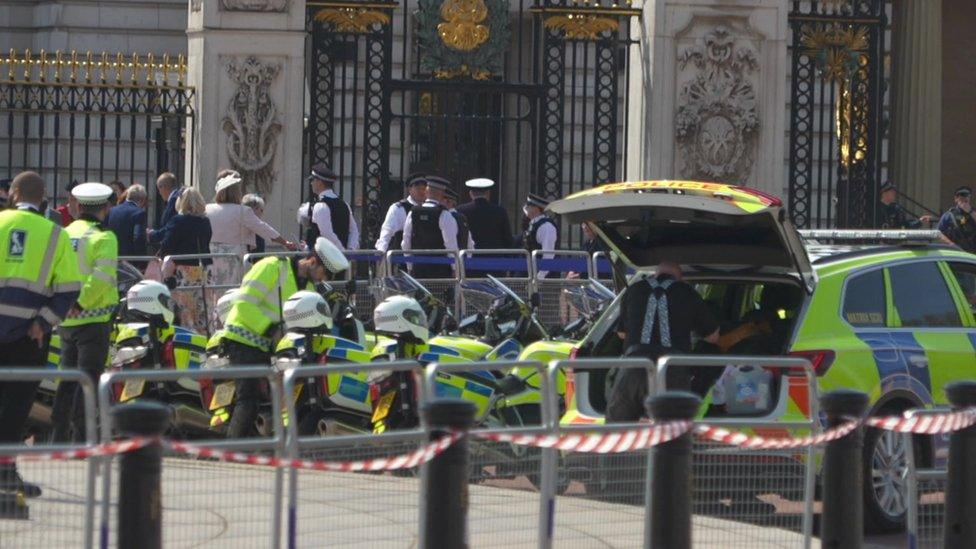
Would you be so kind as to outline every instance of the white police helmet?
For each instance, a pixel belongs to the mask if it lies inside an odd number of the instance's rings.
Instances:
[[[411,335],[418,340],[424,341],[428,339],[429,333],[426,314],[420,305],[415,299],[399,295],[389,297],[379,304],[374,311],[374,325],[377,332],[396,336]]]
[[[172,324],[175,316],[170,291],[166,285],[152,280],[143,280],[131,287],[126,295],[126,305],[128,310],[149,317],[160,317],[168,324]]]
[[[227,290],[218,300],[216,304],[216,313],[221,324],[224,324],[238,295],[239,288],[232,288],[234,289]]]
[[[345,270],[349,268],[350,264],[342,251],[330,241],[324,237],[318,237],[315,243],[314,252],[327,270],[334,274]]]
[[[298,291],[285,301],[283,305],[283,316],[285,324],[288,329],[311,329],[324,328],[330,331],[333,325],[330,307],[322,296],[312,291]]]

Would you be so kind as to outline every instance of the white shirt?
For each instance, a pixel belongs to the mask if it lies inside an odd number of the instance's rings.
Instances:
[[[380,235],[375,245],[375,249],[381,252],[388,252],[390,242],[397,231],[402,231],[408,216],[405,208],[398,201],[390,206],[388,210],[381,229]],[[408,196],[407,200],[411,205],[415,207],[420,205],[412,196]]]
[[[443,209],[439,218],[439,225],[444,243],[444,249],[449,250],[457,250],[457,233],[458,229],[456,221],[452,215],[447,209]],[[403,229],[403,233],[402,250],[411,250],[412,226],[412,216],[407,216]],[[422,206],[435,206],[439,205],[438,201],[426,200]]]
[[[326,238],[342,250],[349,249],[357,249],[360,237],[359,229],[351,209],[347,204],[349,211],[349,230],[347,242],[341,242],[335,233],[332,225],[330,207],[321,199],[326,198],[340,198],[332,189],[327,189],[319,194],[319,201],[312,207],[312,220],[318,227],[321,236]],[[308,225],[308,202],[301,204],[298,210],[298,223],[303,226]],[[315,243],[307,243],[311,247]]]
[[[546,223],[537,228],[536,239],[540,245],[542,251],[554,251],[557,238],[557,229],[553,223]],[[540,215],[530,221],[530,227],[537,225],[548,219],[545,215]],[[541,279],[546,277],[549,271],[539,271],[536,278]],[[542,259],[552,259],[555,254],[544,254],[542,254]]]
[[[239,204],[225,203],[212,203],[206,205],[206,216],[210,222],[212,231],[211,242],[229,244],[255,246],[255,235],[259,235],[267,241],[271,241],[281,236],[277,230],[259,218],[250,207]]]

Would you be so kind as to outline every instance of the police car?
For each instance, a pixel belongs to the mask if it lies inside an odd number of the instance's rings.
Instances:
[[[870,414],[885,415],[916,407],[947,404],[944,386],[956,380],[976,379],[976,256],[938,243],[934,234],[903,232],[814,232],[806,234],[810,244],[790,224],[778,198],[739,186],[685,181],[648,181],[605,185],[575,194],[549,206],[570,223],[593,222],[594,231],[622,261],[620,267],[635,271],[631,283],[665,259],[683,264],[685,280],[696,287],[722,323],[721,349],[695,349],[702,352],[742,355],[795,355],[808,358],[816,370],[819,393],[841,388],[854,389],[870,395]],[[807,386],[790,376],[771,376],[754,372],[735,372],[742,382],[719,380],[707,399],[701,414],[749,415],[757,418],[790,421],[810,414]],[[865,521],[873,531],[894,530],[903,524],[906,511],[902,473],[906,465],[904,438],[870,428],[866,434],[864,462]],[[607,394],[604,371],[576,372],[568,388],[565,423],[601,422]],[[574,347],[572,356],[619,356],[622,350],[616,331],[619,295],[585,338]],[[945,452],[926,437],[916,441],[922,461],[943,460]],[[880,235],[887,245],[857,245]],[[823,244],[846,239],[846,245]]]

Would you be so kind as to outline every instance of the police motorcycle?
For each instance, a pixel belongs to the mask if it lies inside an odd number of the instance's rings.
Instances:
[[[125,299],[124,323],[118,325],[115,341],[116,350],[111,359],[111,371],[176,369],[183,370],[200,368],[205,360],[206,337],[181,327],[174,325],[175,306],[167,285],[144,279],[129,289]],[[201,406],[200,387],[197,381],[187,378],[180,378],[175,380],[150,382],[142,379],[133,379],[114,384],[113,393],[116,401],[120,403],[149,399],[169,405],[172,410],[171,432],[183,436],[208,434],[210,418]]]
[[[340,335],[343,331],[340,320],[346,323],[346,333],[364,334],[362,325],[350,315],[351,309],[342,309],[344,301],[341,296],[331,296],[334,292],[327,283],[318,292],[299,291],[286,301],[283,307],[283,316],[287,332],[277,345],[274,360],[279,369],[298,368],[306,364],[314,365],[361,362],[370,362],[370,353],[358,342]],[[294,399],[299,434],[305,436],[312,435],[361,434],[371,432],[372,403],[366,373],[336,373],[318,377],[310,377],[296,382],[293,394],[289,396]],[[327,300],[322,294],[334,297]]]
[[[51,429],[51,414],[58,383],[57,379],[46,379],[39,384],[29,418],[31,431],[38,435],[42,435]],[[140,271],[128,262],[119,262],[117,269],[117,287],[120,295],[125,296],[129,289],[142,280],[143,275]],[[113,315],[113,329],[110,337],[112,343],[106,363],[106,368],[110,365],[116,349],[115,343],[119,325],[124,324],[125,302],[124,297]],[[46,367],[50,369],[59,369],[61,360],[61,344],[59,335],[56,330],[51,336],[48,353]]]
[[[538,394],[524,404],[510,405],[509,397],[526,391],[525,385],[514,375],[486,370],[469,372],[437,372],[433,397],[449,396],[468,400],[477,406],[475,424],[480,427],[495,427],[537,425],[540,411]],[[431,345],[429,321],[424,310],[414,298],[395,294],[381,302],[374,311],[374,327],[376,332],[392,339],[394,344],[373,355],[373,360],[416,360],[421,363],[477,362],[437,345]],[[419,424],[419,381],[413,372],[376,372],[369,377],[373,411],[371,419],[375,433],[414,428]],[[539,477],[537,472],[528,470],[537,461],[529,458],[538,453],[537,449],[509,444],[472,443],[472,451],[480,479],[514,477],[523,473],[538,487]]]

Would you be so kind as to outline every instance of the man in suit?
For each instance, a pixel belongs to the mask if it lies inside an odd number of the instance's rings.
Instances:
[[[491,190],[495,183],[491,179],[483,178],[477,178],[466,181],[465,186],[468,190],[471,202],[460,205],[457,210],[466,217],[475,249],[512,249],[514,245],[508,213],[504,208],[491,202]],[[487,274],[492,274],[496,276],[504,276],[505,272],[471,270],[466,272],[466,276],[474,278],[483,277]],[[521,273],[514,273],[518,276],[525,276]]]
[[[115,233],[118,243],[118,256],[138,256],[147,254],[146,242],[147,214],[145,208],[147,201],[146,189],[142,185],[134,184],[127,190],[126,201],[110,210],[105,223],[107,227]]]
[[[160,218],[157,223],[157,227],[164,227],[169,220],[176,215],[176,201],[182,193],[182,187],[179,186],[176,176],[173,173],[165,172],[158,176],[156,183],[156,187],[160,197],[167,203]]]

